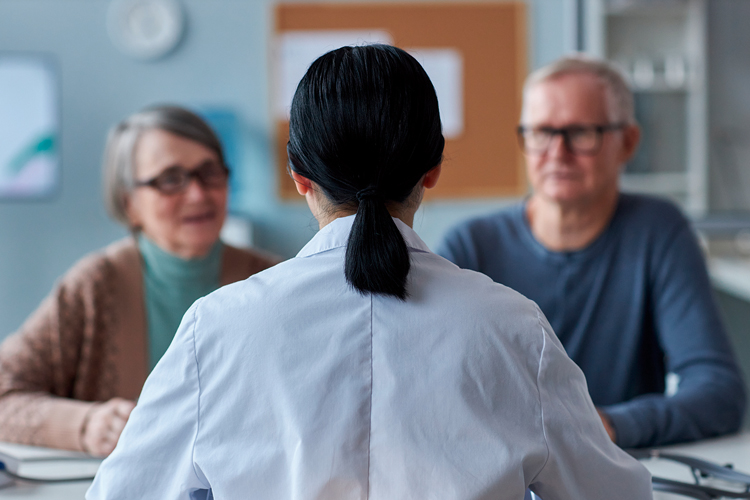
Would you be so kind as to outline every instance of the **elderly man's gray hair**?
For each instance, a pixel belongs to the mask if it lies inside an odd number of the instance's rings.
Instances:
[[[113,127],[108,134],[103,163],[104,199],[107,210],[114,219],[126,226],[130,226],[126,211],[126,198],[135,187],[135,150],[139,138],[144,132],[154,129],[163,130],[196,142],[215,152],[222,164],[225,164],[222,146],[216,134],[204,120],[194,113],[178,106],[162,105],[147,108],[132,115]]]
[[[609,112],[609,119],[615,122],[622,122],[635,125],[634,104],[633,95],[621,71],[612,64],[606,61],[582,54],[576,54],[562,58],[531,73],[527,78],[524,85],[524,105],[529,90],[538,83],[549,81],[568,74],[590,74],[600,79],[608,90]]]

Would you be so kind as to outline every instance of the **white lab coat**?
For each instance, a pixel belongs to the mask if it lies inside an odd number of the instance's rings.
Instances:
[[[460,269],[430,251],[411,228],[396,220],[410,250],[409,300],[403,302],[394,298],[358,294],[346,284],[343,271],[345,248],[353,217],[345,217],[326,225],[294,258],[198,300],[186,314],[170,348],[150,376],[114,453],[102,464],[87,499],[172,499],[205,498],[275,500],[522,499],[527,486],[545,499],[651,499],[650,474],[609,440],[590,400],[583,374],[567,356],[536,304],[478,273]]]

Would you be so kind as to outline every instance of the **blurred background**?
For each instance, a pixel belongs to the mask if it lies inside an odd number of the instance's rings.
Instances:
[[[183,104],[202,113],[220,133],[233,169],[228,238],[291,258],[318,229],[303,201],[281,197],[273,103],[274,40],[276,3],[270,0],[175,0],[164,4],[180,12],[152,11],[166,19],[166,25],[149,25],[149,18],[128,20],[146,30],[163,30],[159,44],[139,45],[117,26],[134,2],[102,0],[0,0],[0,110],[14,109],[17,115],[0,117],[0,167],[5,160],[7,172],[0,171],[0,339],[14,331],[48,293],[58,277],[83,255],[125,235],[126,231],[108,218],[102,205],[100,164],[107,131],[116,121],[149,104],[165,102]],[[636,158],[628,165],[622,181],[626,189],[668,196],[679,203],[705,237],[718,297],[738,349],[750,354],[750,263],[750,66],[750,1],[741,0],[527,0],[523,19],[525,66],[530,71],[572,51],[584,51],[610,58],[624,70],[636,91],[637,114],[644,131],[644,141]],[[508,196],[477,196],[427,200],[414,222],[416,231],[433,247],[447,228],[463,219],[516,202],[523,192]],[[38,91],[48,102],[47,108],[18,112],[17,101],[3,102],[3,75],[27,69],[34,84],[20,85],[29,96]],[[35,140],[4,160],[15,132],[32,125],[40,128]],[[24,183],[12,165],[35,165],[37,183]]]

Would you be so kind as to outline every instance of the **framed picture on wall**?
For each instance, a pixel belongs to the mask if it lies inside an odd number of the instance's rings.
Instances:
[[[0,53],[0,200],[19,199],[36,199],[49,197],[57,191],[60,177],[59,133],[60,125],[58,73],[55,61],[49,56],[37,54],[9,53]]]

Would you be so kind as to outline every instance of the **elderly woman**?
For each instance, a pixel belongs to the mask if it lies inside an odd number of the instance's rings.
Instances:
[[[113,449],[150,371],[166,351],[184,313],[195,300],[226,284],[238,281],[273,265],[276,261],[257,252],[237,249],[222,243],[218,238],[226,215],[228,171],[219,140],[203,119],[184,109],[164,106],[145,109],[117,125],[109,134],[104,161],[105,197],[111,216],[131,229],[132,235],[80,260],[63,278],[23,326],[0,347],[0,440],[77,450],[106,457]]]

